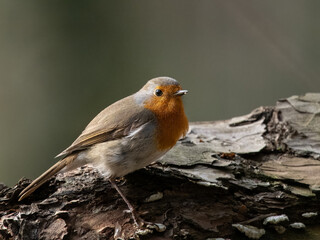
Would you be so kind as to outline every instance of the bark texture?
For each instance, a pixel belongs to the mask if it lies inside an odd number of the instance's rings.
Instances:
[[[17,195],[31,181],[23,178],[12,188],[0,184],[0,239],[130,239],[203,239],[219,237],[235,239],[246,239],[245,235],[253,239],[263,239],[282,232],[295,222],[303,223],[307,226],[318,222],[320,179],[320,94],[309,93],[303,96],[295,96],[279,100],[275,107],[261,107],[244,116],[216,122],[196,122],[191,124],[188,135],[183,139],[160,161],[119,180],[120,187],[135,207],[140,217],[155,224],[137,230],[133,224],[130,214],[126,212],[127,207],[120,197],[107,181],[93,169],[85,167],[66,174],[60,174],[38,189],[33,195],[21,202],[17,202]]]

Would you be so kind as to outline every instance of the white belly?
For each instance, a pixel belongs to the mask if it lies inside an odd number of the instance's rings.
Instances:
[[[156,147],[152,144],[145,143],[137,147],[132,148],[128,145],[124,146],[123,141],[121,144],[121,140],[115,140],[94,145],[94,146],[81,154],[82,158],[86,159],[86,162],[96,168],[105,176],[110,178],[119,177],[123,176],[129,173],[142,168],[146,166],[155,161],[166,153],[166,151],[157,151]]]

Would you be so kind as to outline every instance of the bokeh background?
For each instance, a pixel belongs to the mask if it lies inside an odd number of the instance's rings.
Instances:
[[[185,98],[186,111],[191,121],[225,119],[244,114],[261,105],[274,105],[278,98],[319,91],[320,33],[320,0],[276,0],[260,1],[218,0],[104,1],[13,1],[5,0],[0,2],[0,181],[12,186],[23,176],[33,179],[55,162],[53,157],[69,145],[80,133],[89,121],[102,109],[113,102],[138,90],[150,78],[166,75],[176,78],[190,92]]]

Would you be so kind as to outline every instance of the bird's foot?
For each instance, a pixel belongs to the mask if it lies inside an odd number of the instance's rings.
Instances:
[[[164,224],[158,223],[144,222],[144,227],[139,227],[135,233],[135,234],[139,236],[145,236],[149,234],[152,234],[154,231],[159,232],[164,232],[166,230],[166,226]]]

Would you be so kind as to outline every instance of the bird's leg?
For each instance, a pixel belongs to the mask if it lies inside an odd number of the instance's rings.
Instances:
[[[135,224],[139,227],[139,224],[138,224],[135,210],[128,200],[117,185],[115,181],[113,180],[115,179],[109,179],[110,182],[113,187],[115,188],[122,198],[127,205],[131,213]]]

